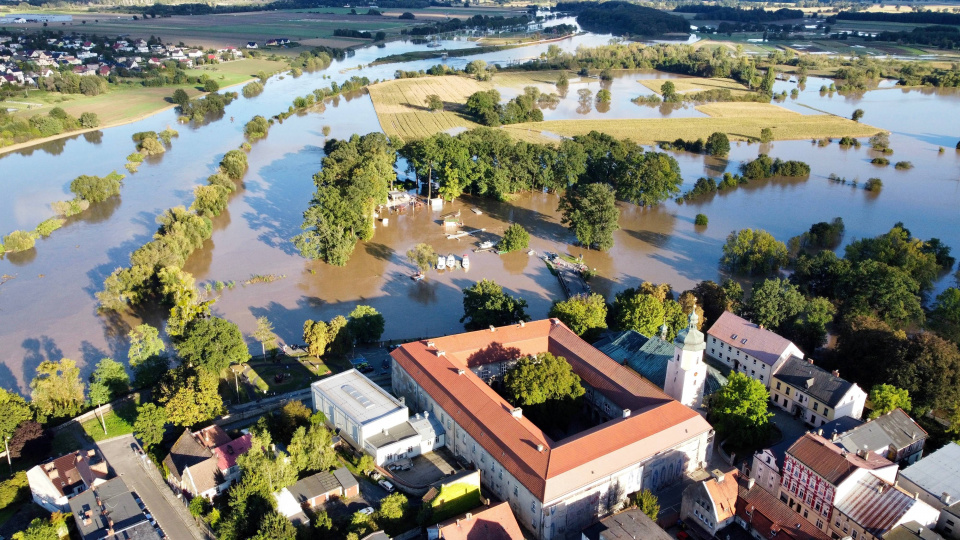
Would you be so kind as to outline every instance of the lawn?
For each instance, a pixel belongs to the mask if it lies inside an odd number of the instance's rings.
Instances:
[[[462,514],[480,505],[481,501],[480,489],[476,486],[468,483],[461,482],[444,486],[438,494],[430,503],[433,510],[432,522],[440,522],[454,516]]]
[[[134,424],[137,416],[137,404],[134,402],[124,402],[124,403],[110,411],[103,414],[103,421],[106,426],[106,434],[104,431],[103,425],[98,417],[83,422],[82,426],[85,433],[94,441],[98,441],[132,433]]]
[[[668,80],[674,84],[677,93],[697,92],[699,91],[719,89],[728,89],[735,94],[745,94],[750,92],[745,86],[732,79],[722,78],[682,77],[683,78],[659,79],[640,79],[638,82],[652,91],[659,94],[661,90],[661,86]]]
[[[319,378],[310,372],[299,360],[280,357],[279,361],[261,360],[254,360],[246,364],[244,372],[250,381],[262,392],[271,392],[279,394],[308,387],[310,383]]]

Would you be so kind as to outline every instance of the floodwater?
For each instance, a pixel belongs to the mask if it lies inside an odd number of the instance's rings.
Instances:
[[[763,228],[785,241],[817,222],[841,216],[847,225],[846,240],[879,234],[901,220],[920,238],[938,237],[960,251],[960,167],[955,120],[960,117],[960,94],[950,91],[879,89],[857,97],[819,95],[820,80],[811,79],[796,100],[788,98],[782,105],[808,115],[820,110],[847,116],[857,107],[865,110],[864,122],[891,131],[892,161],[911,160],[916,168],[906,172],[872,166],[869,149],[820,148],[805,140],[766,145],[735,144],[727,160],[679,153],[685,191],[701,176],[723,174],[760,153],[809,162],[814,170],[808,180],[762,182],[681,206],[669,201],[653,209],[624,204],[614,248],[604,253],[581,250],[556,216],[556,194],[522,194],[509,203],[466,197],[439,210],[390,214],[369,243],[359,243],[347,267],[339,268],[302,259],[291,244],[313,191],[312,177],[323,158],[324,125],[335,139],[380,130],[369,97],[362,94],[338,99],[323,110],[295,116],[272,128],[268,138],[254,143],[244,189],[232,197],[229,210],[215,220],[213,238],[190,258],[186,267],[200,283],[237,281],[237,287],[222,291],[213,312],[237,323],[248,336],[254,330],[256,317],[267,315],[283,342],[299,343],[303,321],[347,314],[359,303],[372,305],[386,316],[385,339],[439,335],[461,330],[462,289],[482,278],[491,278],[528,302],[528,314],[539,319],[563,293],[540,259],[526,254],[471,253],[477,239],[447,240],[438,216],[460,208],[466,227],[485,228],[492,239],[515,221],[532,232],[531,249],[583,254],[586,263],[599,271],[593,288],[607,296],[643,281],[668,282],[681,291],[704,279],[720,279],[717,264],[725,236],[739,227]],[[120,197],[93,207],[29,251],[0,259],[0,275],[14,276],[0,288],[0,385],[23,392],[43,359],[75,358],[87,374],[102,356],[126,357],[125,333],[140,320],[130,316],[98,316],[94,296],[111,270],[128,262],[129,253],[148,240],[163,209],[192,201],[192,189],[212,173],[223,154],[243,142],[242,124],[255,114],[271,115],[286,109],[294,97],[330,83],[322,75],[341,81],[356,74],[387,80],[396,69],[426,69],[437,59],[351,70],[390,53],[428,49],[424,46],[393,42],[384,48],[367,48],[319,73],[272,79],[261,96],[231,103],[224,117],[199,127],[178,125],[172,111],[131,124],[0,157],[0,231],[31,227],[50,215],[49,202],[68,197],[69,181],[77,175],[123,171],[124,157],[133,150],[131,133],[174,126],[181,133],[165,155],[142,165],[139,173],[127,177]],[[636,81],[642,77],[671,77],[663,74],[625,73],[609,84],[614,99],[608,111],[578,111],[577,84],[598,91],[599,80],[576,82],[556,109],[544,111],[546,119],[658,117],[661,109],[633,105],[628,99],[650,92]],[[414,283],[405,252],[417,242],[428,242],[442,254],[471,255],[470,271],[431,271],[424,282]],[[547,44],[478,56],[489,62],[507,63],[539,56]],[[874,175],[883,179],[883,192],[876,194],[826,180],[831,172],[862,183]],[[566,50],[607,43],[609,36],[583,35],[557,43]],[[286,277],[270,284],[240,285],[253,274],[278,274]],[[696,213],[709,215],[709,227],[693,227]],[[690,108],[666,112],[671,116],[701,115]],[[162,313],[143,315],[151,324],[161,324]],[[450,59],[448,64],[461,66],[476,57]],[[794,83],[778,81],[776,90],[794,88]],[[938,282],[938,291],[951,284],[947,277]],[[471,46],[454,40],[445,47]]]

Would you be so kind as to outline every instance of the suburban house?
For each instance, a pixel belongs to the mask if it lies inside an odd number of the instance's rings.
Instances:
[[[639,509],[631,508],[603,519],[599,522],[583,530],[580,540],[632,540],[636,539],[651,540],[672,540],[673,537],[668,534]]]
[[[848,482],[841,491],[830,519],[830,530],[840,537],[849,537],[855,540],[879,540],[888,532],[903,523],[914,522],[928,528],[935,526],[939,517],[939,511],[896,486],[871,474],[863,474]]]
[[[799,540],[829,540],[831,537],[804,519],[768,491],[759,486],[751,479],[740,481],[736,503],[736,516],[733,524],[719,532],[717,538],[738,538],[732,530],[736,528],[742,528],[750,533],[750,538],[758,539]]]
[[[850,452],[868,450],[877,453],[902,466],[913,464],[921,458],[925,442],[928,437],[927,432],[914,421],[907,413],[898,408],[834,438],[835,443]]]
[[[156,528],[146,516],[143,508],[138,504],[122,479],[117,477],[86,490],[70,500],[69,509],[73,515],[82,540],[120,539],[143,540],[159,540],[161,537]]]
[[[818,434],[807,433],[790,446],[786,453],[779,497],[790,508],[821,530],[830,530],[830,521],[835,507],[841,504],[844,498],[853,488],[859,479],[867,475],[874,475],[892,486],[898,470],[897,465],[872,452],[849,453]]]
[[[169,473],[167,480],[179,490],[187,493],[192,497],[200,496],[210,499],[226,489],[235,481],[239,479],[240,471],[235,459],[249,450],[251,446],[251,436],[247,433],[233,440],[220,426],[213,425],[193,433],[187,428],[174,444],[164,461]]]
[[[680,514],[680,519],[690,527],[703,531],[702,537],[712,538],[722,529],[731,523],[734,519],[739,488],[738,483],[738,475],[736,470],[725,472],[713,470],[709,479],[693,483],[686,487],[683,492]]]
[[[960,500],[960,447],[957,443],[951,442],[901,471],[898,478],[898,485],[911,494],[917,494],[920,499],[937,509],[943,508]]]
[[[564,538],[577,533],[623,501],[626,495],[649,487],[654,492],[678,482],[685,473],[701,468],[709,460],[714,432],[699,413],[673,399],[633,370],[622,366],[585,342],[555,318],[406,343],[392,352],[392,387],[411,408],[428,413],[439,421],[445,432],[445,445],[454,455],[480,469],[482,482],[496,497],[509,503],[521,526],[541,540]],[[594,427],[552,438],[524,416],[522,409],[510,404],[470,369],[485,364],[499,364],[547,352],[566,359],[585,387],[583,420]]]
[[[80,493],[105,482],[109,472],[107,463],[96,450],[79,450],[33,467],[27,471],[27,478],[30,486],[33,502],[51,512],[65,512],[69,510],[69,500]]]
[[[862,414],[867,395],[859,386],[840,378],[837,371],[829,372],[813,364],[813,359],[805,360],[792,355],[776,373],[770,386],[771,398],[776,406],[802,419],[811,426],[818,427],[837,418],[848,417],[859,419]]]
[[[314,509],[333,499],[340,498],[349,499],[359,495],[359,484],[355,477],[345,468],[341,467],[332,472],[321,472],[299,480],[294,485],[284,488],[274,496],[278,503],[278,511],[294,523],[309,523],[303,510]]]
[[[496,540],[523,540],[524,536],[507,502],[500,502],[487,507],[483,507],[454,518],[427,527],[427,540],[471,540],[475,539]]]
[[[733,369],[761,382],[769,388],[773,376],[792,355],[803,359],[804,354],[796,345],[775,333],[729,312],[724,312],[707,332],[708,337],[706,353],[710,357]]]
[[[937,530],[950,540],[960,540],[960,500],[952,504],[941,509],[937,526]]]
[[[378,466],[430,452],[444,445],[444,430],[442,424],[427,413],[410,418],[408,407],[354,369],[312,383],[313,409],[325,413],[328,424],[349,444],[371,455]]]

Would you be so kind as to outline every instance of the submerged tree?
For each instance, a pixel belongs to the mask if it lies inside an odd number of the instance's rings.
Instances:
[[[613,246],[613,232],[618,229],[619,210],[616,206],[613,188],[608,185],[595,183],[575,186],[568,189],[561,198],[558,210],[562,211],[562,221],[576,236],[581,245],[589,249],[595,247],[600,250],[607,250]]]

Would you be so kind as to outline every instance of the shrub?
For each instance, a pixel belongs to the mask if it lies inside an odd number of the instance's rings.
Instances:
[[[705,214],[699,213],[698,213],[695,218],[695,225],[700,226],[704,226],[708,225],[708,218]]]
[[[10,506],[24,501],[29,497],[30,493],[29,485],[25,471],[20,471],[12,477],[0,482],[0,510],[4,509]]]
[[[250,152],[252,148],[252,147],[249,142],[244,142],[240,145],[240,149],[244,150],[246,152]]]
[[[867,191],[876,192],[880,191],[882,188],[882,182],[880,178],[869,178],[865,185],[865,188]]]
[[[139,151],[145,155],[158,155],[164,153],[166,150],[157,138],[145,138],[138,143],[137,148]]]
[[[862,147],[860,141],[853,137],[845,136],[840,139],[839,144],[841,147],[846,148],[853,147],[858,148]]]
[[[127,161],[133,163],[139,163],[143,162],[144,158],[143,154],[138,152],[134,152],[127,156]]]
[[[263,85],[258,81],[252,81],[244,86],[242,90],[243,96],[247,98],[251,98],[256,96],[263,92]]]
[[[220,163],[220,166],[223,171],[230,179],[235,180],[241,179],[247,169],[247,155],[243,152],[239,150],[231,150],[226,153]]]
[[[34,247],[36,238],[36,233],[19,230],[12,232],[3,238],[3,246],[7,252],[17,252],[29,250]]]
[[[773,132],[771,128],[762,128],[761,130],[760,143],[768,143],[773,141]]]
[[[909,170],[913,168],[912,162],[908,161],[900,161],[895,164],[895,169],[898,170]]]
[[[61,218],[49,218],[38,225],[35,230],[36,234],[42,237],[47,237],[54,231],[65,225],[66,220]]]
[[[269,125],[267,121],[263,116],[257,115],[246,124],[244,128],[244,132],[247,138],[254,141],[258,139],[266,136],[269,129]]]
[[[104,177],[81,175],[72,181],[70,187],[71,191],[80,198],[93,203],[97,203],[119,194],[124,176],[119,174],[114,171]]]
[[[99,126],[100,122],[97,114],[90,112],[85,112],[81,114],[79,121],[82,128],[95,128]]]
[[[891,162],[886,158],[881,157],[877,157],[872,159],[870,163],[877,165],[883,166],[887,166]]]
[[[404,12],[398,17],[399,19],[408,20],[413,20],[415,19],[415,15],[413,13],[409,12]]]
[[[129,171],[128,172],[132,174],[137,173],[140,165],[140,163],[133,162],[129,162],[125,164],[125,169]]]
[[[68,217],[81,213],[89,207],[89,201],[81,199],[75,199],[68,201],[58,201],[51,203],[51,207],[57,216]]]
[[[179,137],[179,133],[175,130],[168,128],[158,134],[159,139],[166,145],[170,145],[173,137]]]
[[[220,89],[219,85],[216,81],[212,80],[207,80],[204,84],[204,90],[211,93],[216,92]]]
[[[730,143],[728,137],[725,133],[715,132],[708,137],[705,147],[706,154],[713,156],[726,156],[730,150]]]

